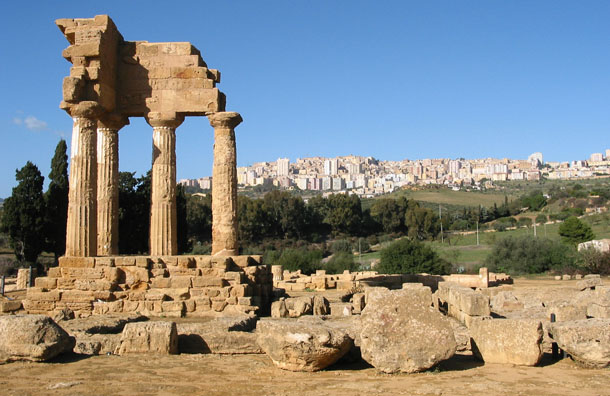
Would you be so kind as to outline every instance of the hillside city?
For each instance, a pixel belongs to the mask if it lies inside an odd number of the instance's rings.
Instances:
[[[258,186],[273,186],[283,189],[297,189],[305,191],[318,191],[324,194],[339,193],[355,194],[362,198],[368,198],[387,193],[406,186],[429,185],[443,185],[456,190],[463,188],[480,189],[482,186],[488,188],[495,182],[507,181],[566,180],[610,175],[610,149],[606,149],[604,153],[592,153],[588,160],[576,160],[569,162],[544,162],[543,154],[539,152],[533,153],[525,160],[487,158],[470,160],[462,158],[458,159],[433,159],[390,161],[384,161],[369,157],[351,155],[332,158],[317,157],[301,158],[291,163],[288,158],[281,158],[273,162],[260,162],[247,166],[237,168],[238,184],[240,188]],[[183,179],[178,182],[185,186],[197,187],[206,190],[211,189],[212,177],[203,177],[198,179]]]

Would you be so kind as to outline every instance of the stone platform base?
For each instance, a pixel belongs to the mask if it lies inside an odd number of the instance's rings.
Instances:
[[[136,313],[148,316],[183,317],[212,316],[233,316],[237,314],[262,313],[268,311],[272,293],[272,275],[269,267],[261,264],[261,256],[239,256],[223,257],[201,256],[118,256],[114,257],[60,257],[58,266],[49,270],[47,277],[36,278],[35,287],[29,288],[23,306],[28,313],[52,314],[66,308],[71,309],[79,318],[95,314],[122,313]]]

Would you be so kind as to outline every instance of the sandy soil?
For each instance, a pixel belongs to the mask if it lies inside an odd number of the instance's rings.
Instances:
[[[576,396],[599,395],[610,396],[610,369],[582,369],[568,359],[554,361],[546,354],[540,367],[524,367],[495,364],[483,364],[469,355],[457,355],[430,371],[418,374],[386,375],[363,363],[333,366],[327,370],[315,373],[296,373],[280,370],[264,355],[195,355],[184,354],[172,356],[95,356],[67,355],[48,363],[28,363],[22,362],[0,365],[0,396],[57,395],[126,395],[309,395],[369,395],[373,394],[398,395],[572,395]],[[572,283],[534,280],[516,280],[515,289],[523,292],[544,287],[547,293],[565,295],[566,287],[573,289]]]
[[[610,395],[610,370],[590,370],[577,367],[569,359],[553,362],[546,358],[541,367],[522,367],[494,364],[482,364],[465,355],[457,355],[433,371],[416,374],[392,375],[378,374],[375,369],[362,365],[338,366],[316,373],[294,373],[277,369],[265,355],[224,356],[220,355],[182,355],[172,356],[98,356],[84,358],[75,354],[50,363],[16,363],[0,366],[0,394],[8,396],[49,395],[277,395],[369,395],[373,394],[406,395]]]

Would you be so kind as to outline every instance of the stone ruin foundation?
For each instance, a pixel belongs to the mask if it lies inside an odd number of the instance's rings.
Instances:
[[[220,81],[220,72],[207,67],[198,50],[188,42],[156,43],[125,41],[112,20],[105,14],[88,19],[58,19],[56,23],[70,44],[62,54],[72,65],[69,75],[63,79],[63,99],[60,106],[73,118],[66,251],[57,268],[52,268],[47,277],[36,279],[35,287],[29,288],[23,306],[28,313],[47,313],[68,308],[82,316],[115,312],[133,312],[164,316],[229,315],[252,312],[268,306],[272,290],[272,275],[258,256],[238,256],[236,150],[235,129],[243,120],[238,113],[225,111],[226,96],[215,87]],[[214,131],[212,256],[177,256],[176,175],[176,130],[187,116],[207,116]],[[118,256],[118,168],[119,130],[129,123],[129,117],[144,117],[152,129],[152,175],[149,248],[150,256]]]

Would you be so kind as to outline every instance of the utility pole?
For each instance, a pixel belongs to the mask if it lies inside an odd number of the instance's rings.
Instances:
[[[477,219],[476,228],[476,234],[477,246],[479,246],[479,223]]]
[[[444,242],[443,228],[442,221],[442,213],[441,206],[439,203],[439,218],[440,224],[441,240],[442,245]]]

